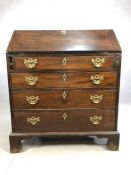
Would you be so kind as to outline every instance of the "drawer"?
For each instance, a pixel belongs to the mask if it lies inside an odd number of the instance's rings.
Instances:
[[[15,111],[17,109],[52,109],[76,108],[98,108],[102,107],[107,108],[115,108],[116,100],[116,91],[110,90],[72,90],[64,89],[62,90],[56,90],[30,91],[21,91],[23,90],[16,91],[12,91],[12,95],[14,107]]]
[[[35,88],[33,89],[40,88],[112,88],[114,87],[115,88],[117,84],[117,72],[101,72],[97,73],[91,72],[92,73],[84,72],[72,72],[74,73],[69,72],[65,72],[61,71],[63,72],[53,73],[13,73],[11,74],[12,88],[20,89],[23,88]]]
[[[26,111],[14,112],[14,120],[15,132],[74,132],[99,131],[109,131],[114,130],[115,122],[115,111],[113,110],[62,110],[47,110],[45,111]]]
[[[75,69],[80,70],[78,69],[83,69],[91,71],[100,70],[111,70],[113,69],[114,55],[105,56],[95,55],[97,56],[90,55],[86,56],[77,56],[79,55],[71,56],[73,55],[65,56],[58,55],[56,56],[46,56],[36,57],[38,56],[32,57],[14,57],[14,69],[29,70],[39,70],[62,69]]]

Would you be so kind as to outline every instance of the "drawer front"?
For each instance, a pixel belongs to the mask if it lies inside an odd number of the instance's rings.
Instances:
[[[109,131],[114,130],[115,120],[115,111],[111,110],[61,110],[54,110],[50,111],[46,110],[48,111],[30,111],[18,112],[14,112],[14,118],[15,132],[68,132],[97,131]]]
[[[14,60],[14,68],[16,69],[35,70],[40,70],[59,69],[85,69],[90,71],[101,70],[107,70],[105,69],[112,70],[113,68],[114,57],[113,55],[109,56],[88,56],[77,56],[79,55],[73,56],[63,56],[57,55],[59,56],[54,56],[30,57],[15,57]]]
[[[12,91],[12,95],[14,107],[14,109],[58,109],[63,108],[61,109],[68,108],[98,108],[102,107],[109,108],[113,108],[115,107],[116,99],[116,93],[115,91],[103,90],[96,90],[92,91],[86,90],[67,90],[62,89],[64,90],[53,90],[33,91]]]
[[[62,72],[58,73],[37,73],[12,73],[11,76],[12,84],[12,88],[20,89],[23,88],[35,88],[33,89],[40,88],[112,88],[114,87],[115,88],[117,84],[117,72],[101,72],[97,73],[91,72],[92,73],[82,72],[73,72],[75,73],[67,72]]]

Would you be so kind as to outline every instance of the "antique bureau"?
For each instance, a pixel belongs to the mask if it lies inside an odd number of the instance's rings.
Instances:
[[[10,152],[19,152],[22,145],[22,140],[34,137],[44,137],[42,138],[55,137],[63,138],[70,137],[83,137],[94,136],[108,139],[106,144],[109,150],[118,150],[119,144],[119,134],[117,130],[119,92],[120,76],[121,54],[121,49],[114,33],[112,30],[82,30],[78,31],[54,30],[37,31],[14,31],[6,53],[7,59],[9,89],[12,127],[12,132],[9,137],[10,139]]]

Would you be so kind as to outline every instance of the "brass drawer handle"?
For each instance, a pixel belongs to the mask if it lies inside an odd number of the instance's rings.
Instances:
[[[65,100],[67,98],[67,94],[65,90],[62,94],[62,98]]]
[[[90,95],[90,99],[92,103],[97,104],[99,104],[103,99],[103,95],[99,95],[95,94],[96,95]]]
[[[37,104],[39,100],[39,96],[26,96],[26,100],[29,104],[33,105]]]
[[[91,76],[90,79],[91,80],[93,84],[97,85],[101,84],[104,79],[104,76],[102,75],[94,75],[96,76]]]
[[[32,86],[36,84],[38,80],[38,77],[37,76],[33,77],[35,76],[27,76],[26,78],[25,76],[25,81],[28,85]]]
[[[67,113],[65,112],[62,116],[62,117],[64,120],[65,121],[68,117]]]
[[[92,58],[91,61],[94,67],[98,67],[96,68],[102,67],[105,62],[105,58]]]
[[[99,125],[100,124],[102,120],[102,116],[95,116],[97,115],[93,116],[89,118],[90,122],[94,125]]]
[[[68,76],[64,73],[62,76],[62,80],[65,81],[66,81],[67,77]]]
[[[61,30],[61,34],[64,35],[68,34],[67,33],[67,31],[65,30]]]
[[[35,68],[38,62],[38,60],[37,59],[27,58],[29,59],[24,59],[24,63],[27,68],[31,69]]]
[[[62,61],[62,65],[65,66],[67,63],[67,58],[65,56]]]
[[[38,117],[27,117],[27,122],[32,123],[30,124],[35,125],[39,122],[40,122],[40,118]]]

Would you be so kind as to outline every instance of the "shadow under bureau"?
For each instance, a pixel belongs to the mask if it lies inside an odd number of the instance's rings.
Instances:
[[[7,59],[9,89],[12,127],[12,132],[10,135],[10,152],[19,152],[22,145],[22,140],[34,137],[59,137],[63,138],[68,137],[82,137],[95,136],[99,138],[107,138],[107,147],[111,150],[118,150],[119,144],[119,134],[117,130],[119,92],[120,76],[121,54],[121,49],[114,33],[112,30],[89,30],[71,31],[49,30],[37,31],[14,31],[6,53]]]

